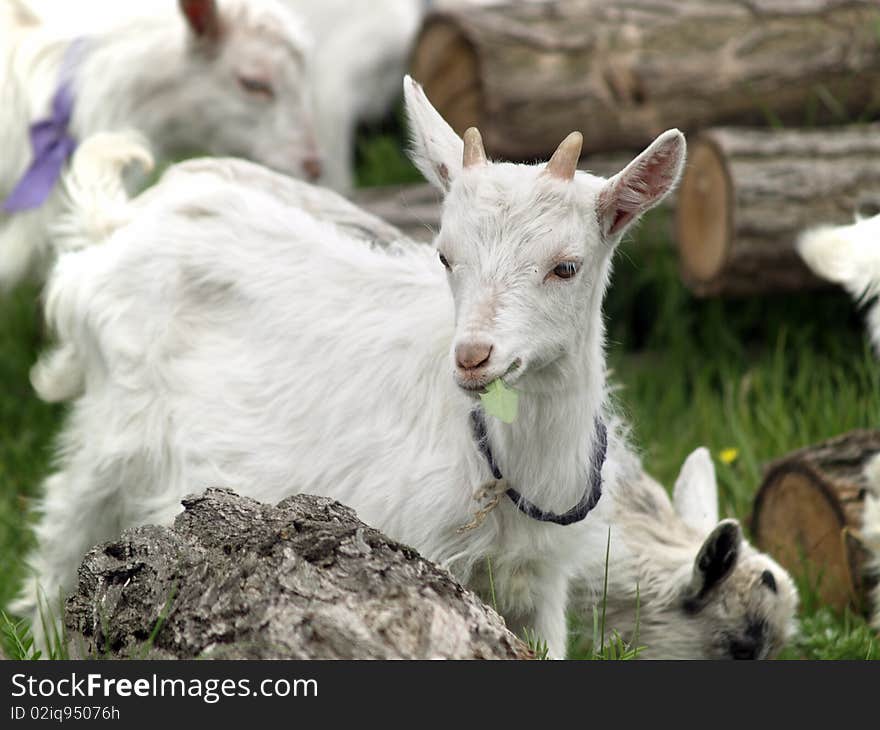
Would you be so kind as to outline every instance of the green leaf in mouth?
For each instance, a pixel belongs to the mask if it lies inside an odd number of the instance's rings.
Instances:
[[[516,418],[518,409],[518,393],[506,385],[500,377],[488,384],[485,392],[480,395],[481,402],[486,413],[508,424],[513,423]]]

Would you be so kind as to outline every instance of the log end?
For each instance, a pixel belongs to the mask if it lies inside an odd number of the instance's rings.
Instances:
[[[479,60],[476,48],[469,38],[463,23],[452,13],[435,13],[426,18],[415,44],[410,64],[411,74],[423,87],[429,100],[460,136],[470,126],[480,127],[482,119],[482,89]]]
[[[772,556],[803,584],[814,588],[820,601],[839,610],[849,605],[863,611],[865,587],[861,576],[865,554],[853,534],[836,489],[808,465],[802,462],[781,463],[769,472],[755,498],[752,525],[752,532],[758,547]]]
[[[679,189],[676,216],[676,235],[683,277],[697,292],[711,289],[710,283],[722,272],[730,249],[733,225],[733,192],[730,176],[719,148],[710,139],[699,139],[692,144],[688,162]]]

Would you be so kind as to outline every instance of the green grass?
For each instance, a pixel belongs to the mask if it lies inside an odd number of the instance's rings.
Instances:
[[[735,300],[696,300],[680,282],[669,239],[667,214],[650,214],[634,237],[621,248],[606,306],[609,337],[609,358],[614,380],[621,386],[616,398],[633,426],[635,443],[642,449],[646,467],[666,484],[671,484],[688,452],[705,444],[717,459],[723,514],[746,518],[765,462],[795,449],[853,428],[877,426],[880,409],[880,368],[869,352],[858,313],[846,296],[836,291]],[[5,604],[14,594],[23,575],[21,559],[32,540],[26,514],[28,501],[49,469],[52,439],[64,411],[37,401],[30,388],[27,375],[43,340],[37,316],[37,290],[26,286],[0,301],[0,604]],[[807,585],[802,587],[802,633],[784,655],[789,658],[860,659],[880,657],[877,639],[859,616],[837,615],[822,605]],[[399,114],[388,128],[373,129],[359,141],[359,183],[388,184],[417,180],[417,174],[401,153]],[[595,658],[629,657],[634,649],[614,641],[590,650]],[[7,625],[4,634],[8,644],[27,640],[22,625],[13,630]],[[727,465],[717,458],[724,449],[736,449],[737,458]],[[601,615],[582,618],[600,625]],[[540,637],[531,638],[540,649]]]
[[[32,287],[21,287],[10,296],[0,298],[0,606],[4,606],[13,595],[23,575],[22,557],[31,540],[27,518],[28,502],[48,468],[51,440],[62,414],[59,408],[46,405],[34,396],[28,380],[29,369],[36,357],[42,338],[38,315],[37,290]]]

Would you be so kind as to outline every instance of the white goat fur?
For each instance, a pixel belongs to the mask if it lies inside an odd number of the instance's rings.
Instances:
[[[814,273],[823,278],[843,286],[853,298],[860,302],[867,302],[880,295],[880,214],[872,217],[859,219],[853,224],[838,226],[822,226],[803,232],[798,243],[798,252]],[[880,302],[874,302],[868,311],[866,321],[868,332],[876,352],[880,357]]]
[[[688,457],[675,484],[672,505],[663,487],[646,475],[618,482],[608,496],[612,508],[602,514],[609,515],[610,547],[608,566],[608,588],[605,600],[606,626],[634,644],[643,647],[641,658],[692,659],[769,658],[777,654],[796,629],[797,591],[788,573],[769,557],[755,550],[744,540],[738,523],[730,519],[719,522],[717,490],[714,468],[707,449],[699,448]],[[590,619],[593,607],[603,601],[604,551],[584,553],[580,577],[574,581],[573,607]],[[716,562],[729,558],[728,569],[713,573],[711,556]],[[708,569],[700,567],[701,558],[708,559]],[[714,581],[707,587],[707,575],[714,574]],[[726,539],[726,551],[719,546]]]
[[[218,38],[197,37],[174,3],[145,17],[131,11],[87,35],[74,77],[75,103],[69,131],[79,141],[99,131],[139,128],[162,159],[196,149],[213,154],[232,154],[250,158],[295,175],[303,175],[303,160],[316,155],[311,118],[307,60],[310,41],[297,19],[276,0],[219,0],[218,9],[221,31]],[[0,200],[5,200],[31,162],[28,125],[46,114],[59,82],[62,59],[76,33],[61,23],[39,22],[19,0],[5,0],[0,7],[0,111]],[[61,209],[57,193],[38,209],[9,214],[0,212],[0,289],[10,287],[32,272],[41,275],[51,258],[49,228]],[[257,77],[273,86],[275,99],[258,98],[239,84],[240,77]]]
[[[284,0],[301,15],[314,36],[321,39],[315,50],[313,65],[317,134],[324,156],[324,174],[320,181],[338,191],[348,191],[353,185],[355,134],[358,122],[382,119],[398,96],[411,47],[426,7],[424,0],[375,0],[353,3],[348,0]]]
[[[592,530],[605,504],[576,526],[564,527],[530,520],[505,499],[477,530],[459,533],[478,507],[472,495],[490,474],[471,437],[468,416],[477,396],[457,385],[449,350],[462,338],[483,335],[495,344],[485,383],[521,364],[506,380],[521,391],[519,417],[510,427],[490,419],[489,436],[505,475],[526,497],[549,511],[564,512],[579,501],[586,487],[597,416],[607,415],[601,304],[615,246],[631,221],[663,198],[677,182],[684,161],[685,141],[679,131],[666,132],[621,173],[608,181],[579,171],[572,181],[546,175],[542,167],[497,163],[462,170],[462,142],[431,106],[419,87],[407,80],[405,90],[417,165],[447,193],[437,243],[455,263],[448,277],[431,247],[405,245],[390,256],[279,200],[262,186],[248,184],[245,162],[242,182],[228,181],[228,162],[183,163],[133,203],[131,218],[102,245],[68,253],[59,260],[48,286],[47,313],[63,347],[71,347],[83,367],[85,386],[61,438],[59,471],[47,479],[32,568],[47,597],[69,589],[85,549],[135,524],[171,521],[185,493],[218,483],[268,503],[300,491],[328,495],[354,507],[364,520],[439,562],[485,594],[486,560],[491,560],[498,606],[514,630],[529,627],[546,640],[553,657],[565,655],[567,585],[585,545],[603,551],[605,532]],[[608,490],[619,477],[620,435],[610,428],[609,458],[602,473]],[[568,281],[544,279],[561,257],[584,259],[579,274]],[[37,582],[29,586],[16,609],[36,610]]]

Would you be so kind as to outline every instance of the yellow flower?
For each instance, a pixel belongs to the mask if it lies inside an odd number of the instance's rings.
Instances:
[[[732,447],[720,450],[719,456],[720,460],[724,463],[728,465],[732,464],[738,457],[739,453],[739,449]]]

